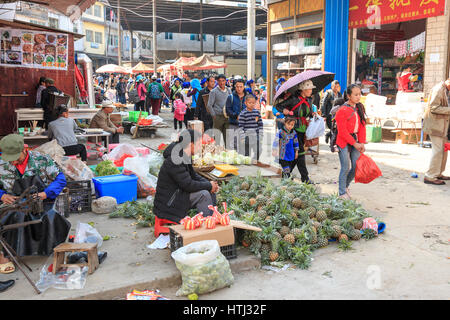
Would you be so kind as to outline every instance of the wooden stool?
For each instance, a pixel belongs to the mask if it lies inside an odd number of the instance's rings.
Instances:
[[[79,267],[88,266],[89,268],[89,274],[91,274],[97,269],[99,265],[97,248],[97,244],[89,243],[63,243],[54,248],[53,274],[55,274],[60,268],[74,266],[81,266]],[[66,264],[66,259],[65,252],[87,252],[88,256],[88,263],[71,264]]]

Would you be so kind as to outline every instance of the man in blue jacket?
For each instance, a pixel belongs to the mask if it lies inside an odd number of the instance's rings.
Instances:
[[[236,151],[237,147],[237,131],[239,128],[239,116],[241,112],[245,107],[244,101],[245,95],[245,83],[243,79],[238,79],[235,83],[235,90],[228,98],[226,104],[226,112],[229,119],[229,125],[227,134],[228,134],[230,139],[227,139],[227,141],[232,141],[231,138],[234,137],[233,141],[235,142],[233,146]]]

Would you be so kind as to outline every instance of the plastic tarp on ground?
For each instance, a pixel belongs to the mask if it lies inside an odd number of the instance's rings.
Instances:
[[[211,58],[211,56],[205,54],[199,57],[181,57],[175,62],[171,65],[171,69],[194,70],[204,70],[217,69],[226,68],[227,66],[225,63],[219,62]]]

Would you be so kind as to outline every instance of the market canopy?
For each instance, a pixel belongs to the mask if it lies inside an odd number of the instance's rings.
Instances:
[[[226,35],[242,34],[242,31],[247,29],[247,8],[245,7],[203,4],[201,13],[199,3],[158,0],[156,4],[157,17],[156,21],[157,25],[157,32],[187,33],[196,34],[201,34],[199,21],[203,18],[203,34]],[[121,23],[123,28],[127,30],[153,31],[152,22],[152,4],[150,0],[144,6],[142,0],[120,0],[121,14]],[[257,8],[255,16],[256,20],[256,36],[261,37],[266,37],[267,28],[258,28],[258,26],[263,25],[267,22],[267,13],[262,9]],[[110,6],[117,11],[119,0],[109,0]]]
[[[86,9],[92,6],[97,0],[27,0],[26,2],[36,3],[59,11],[70,18],[72,22],[73,21],[78,20]],[[0,3],[7,3],[18,2],[12,0],[0,0]]]
[[[141,62],[139,62],[135,67],[131,68],[131,72],[134,73],[153,73],[154,71],[153,67],[152,67]]]
[[[96,73],[114,73],[129,74],[129,73],[126,68],[113,64],[108,64],[101,67],[96,70]]]
[[[172,70],[175,69],[180,69],[186,71],[206,70],[226,68],[227,66],[225,63],[219,62],[211,58],[211,56],[205,54],[199,57],[182,57],[180,58],[170,66]]]

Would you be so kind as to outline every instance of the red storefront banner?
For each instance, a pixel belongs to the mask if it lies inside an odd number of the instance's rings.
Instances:
[[[374,28],[378,25],[394,23],[405,21],[417,20],[437,16],[444,15],[445,9],[445,0],[350,0],[349,17],[349,28],[363,28],[368,26]]]

